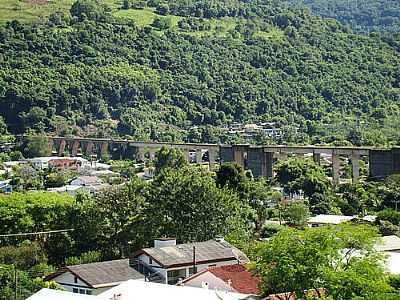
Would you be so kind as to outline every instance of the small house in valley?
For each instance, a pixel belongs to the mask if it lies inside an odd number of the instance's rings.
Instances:
[[[129,259],[119,259],[121,260],[116,260],[84,264],[79,265],[67,266],[56,272],[46,277],[45,280],[57,282],[61,287],[70,292],[89,295],[97,295],[128,280],[140,280],[144,281],[144,276],[131,267],[129,265]]]
[[[137,270],[146,276],[147,281],[171,284],[175,284],[184,279],[196,273],[204,270],[210,267],[214,267],[226,265],[232,265],[246,263],[249,261],[245,254],[222,239],[208,240],[210,241],[181,244],[176,245],[176,239],[158,239],[154,241],[154,247],[140,250],[133,254],[131,258],[131,264]]]

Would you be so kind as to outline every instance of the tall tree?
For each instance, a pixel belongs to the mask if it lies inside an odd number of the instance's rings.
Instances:
[[[170,168],[179,169],[188,165],[188,161],[183,152],[178,149],[172,148],[163,147],[158,151],[156,152],[155,169],[155,173],[158,174],[163,169]]]
[[[253,210],[248,206],[240,201],[237,195],[231,190],[218,188],[210,174],[203,170],[196,168],[187,167],[176,170],[169,168],[160,173],[148,187],[149,203],[146,214],[149,218],[150,226],[154,230],[153,237],[162,236],[169,236],[176,237],[180,242],[195,241],[202,241],[213,238],[219,235],[225,235],[235,230],[239,231],[243,229],[245,234],[250,227],[250,223],[253,217]]]
[[[285,207],[283,211],[283,217],[287,224],[298,228],[303,228],[307,225],[307,221],[310,216],[310,212],[308,207],[309,206],[305,204],[300,202],[294,202]]]
[[[228,162],[222,164],[216,173],[216,182],[218,186],[222,188],[227,187],[235,191],[243,192],[246,188],[246,183],[248,179],[246,176],[244,171],[242,167],[236,163]]]
[[[93,197],[80,197],[76,211],[74,228],[80,228],[74,232],[74,237],[80,252],[101,249],[104,258],[122,257],[128,256],[131,250],[135,250],[143,245],[146,238],[144,234],[144,211],[146,204],[144,193],[145,184],[138,179],[136,179],[125,185],[102,190]]]
[[[279,164],[277,168],[277,174],[276,179],[288,192],[299,192],[301,189],[304,193],[304,195],[309,197],[316,193],[324,194],[330,189],[330,183],[322,168],[311,160],[301,159],[289,159]]]
[[[315,228],[308,228],[304,230],[289,229],[281,230],[267,242],[261,243],[256,251],[254,267],[256,272],[262,279],[261,287],[264,294],[286,293],[281,299],[291,299],[294,294],[302,296],[306,290],[311,290],[317,295],[321,294],[322,288],[335,300],[362,299],[356,297],[365,297],[382,294],[393,291],[388,282],[382,266],[382,257],[376,253],[373,247],[378,239],[377,229],[371,226],[345,224],[347,225],[330,226]]]
[[[264,180],[247,180],[245,192],[242,196],[242,200],[246,202],[255,212],[256,219],[255,220],[255,229],[256,233],[260,234],[263,226],[268,216],[268,209],[275,206],[280,200],[282,196],[280,192],[273,190],[271,186]]]
[[[23,148],[25,158],[26,157],[42,157],[51,155],[51,150],[49,145],[49,141],[47,137],[43,135],[33,135],[35,136],[30,136],[26,137],[24,150]]]

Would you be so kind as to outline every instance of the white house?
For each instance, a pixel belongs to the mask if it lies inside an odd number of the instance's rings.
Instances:
[[[355,215],[351,216],[337,215],[326,215],[322,214],[310,218],[307,222],[309,227],[318,227],[326,225],[337,225],[341,223],[352,221],[359,221],[363,222],[370,223],[374,222],[377,216],[369,215],[362,217],[360,217]]]
[[[53,156],[49,157],[38,157],[25,160],[28,162],[36,169],[41,170],[50,168],[63,169],[72,169],[79,170],[85,168],[90,167],[90,162],[84,158],[78,157],[62,157]]]
[[[64,291],[51,289],[44,288],[39,291],[33,295],[26,299],[29,300],[98,300],[96,296],[94,296],[83,294],[74,294],[68,291]]]
[[[309,218],[308,222],[309,227],[317,227],[325,225],[337,225],[341,223],[350,221],[356,218],[356,216],[333,215],[324,215],[322,214]]]
[[[65,185],[65,186],[53,188],[49,188],[46,190],[50,192],[67,193],[74,196],[75,195],[80,191],[84,189],[84,187],[75,185]]]
[[[260,278],[254,275],[243,265],[231,265],[208,268],[193,275],[187,278],[177,285],[203,288],[207,288],[213,290],[217,290],[245,294],[260,295],[261,293],[259,288]]]
[[[64,267],[58,271],[46,277],[45,280],[57,282],[61,287],[70,292],[89,295],[97,295],[127,280],[131,279],[144,281],[144,276],[129,266],[129,259],[122,259],[118,260],[109,261],[85,264]]]
[[[206,289],[202,289],[182,286],[184,287],[133,280],[129,280],[122,283],[117,286],[97,295],[71,294],[73,293],[57,290],[43,289],[27,299],[28,300],[158,300],[162,299],[179,300],[239,300],[250,299],[251,295],[241,294],[223,291],[217,291]]]
[[[147,280],[151,281],[171,284],[175,284],[179,281],[210,267],[226,265],[231,265],[250,262],[245,254],[222,239],[211,240],[204,242],[199,242],[176,245],[176,239],[158,239],[154,241],[154,248],[147,248],[137,251],[131,258],[131,264],[140,272],[146,276]]]
[[[80,176],[70,182],[70,185],[77,186],[93,186],[100,185],[102,184],[102,180],[99,177],[95,176]]]
[[[218,291],[206,289],[201,289],[192,287],[168,285],[150,282],[145,282],[129,280],[114,288],[100,295],[104,299],[111,299],[115,295],[119,296],[118,300],[129,300],[133,299],[148,300],[158,300],[162,299],[179,300],[239,300],[248,298],[250,295],[235,293],[234,292]]]

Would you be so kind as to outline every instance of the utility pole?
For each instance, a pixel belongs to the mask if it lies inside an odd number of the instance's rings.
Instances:
[[[17,269],[15,265],[13,265],[14,269],[14,278],[15,282],[14,293],[14,300],[17,300],[18,299],[17,295],[18,297],[17,293],[18,289],[18,282]]]
[[[395,204],[395,210],[398,211],[398,204],[400,201],[399,200],[395,200],[393,201]]]

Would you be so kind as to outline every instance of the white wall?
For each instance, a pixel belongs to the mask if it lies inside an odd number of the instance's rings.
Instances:
[[[78,288],[78,294],[80,290],[91,291],[93,296],[94,295],[98,295],[101,293],[106,291],[115,286],[105,287],[94,289],[90,288],[87,284],[78,278],[77,277],[77,282],[74,281],[75,275],[74,275],[70,272],[66,272],[62,274],[53,279],[53,281],[57,282],[59,285],[67,291],[72,292],[74,288]]]
[[[208,284],[208,288],[213,290],[215,289],[232,292],[236,291],[232,288],[225,282],[221,279],[217,277],[210,272],[204,272],[204,273],[197,276],[192,279],[191,280],[184,283],[184,286],[188,286],[202,288],[202,284],[203,282],[207,282]]]
[[[141,254],[138,258],[139,260],[143,262],[150,267],[153,267],[153,270],[158,272],[166,279],[166,283],[168,282],[167,273],[167,271],[177,270],[184,269],[186,270],[186,278],[190,276],[189,271],[189,270],[192,266],[192,265],[181,267],[171,268],[165,269],[163,268],[153,260],[151,265],[149,260],[149,256],[145,254]],[[196,265],[197,269],[197,273],[212,266],[217,266],[232,265],[237,264],[237,260],[235,258],[234,260],[219,262],[203,264],[200,264]]]

